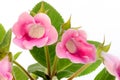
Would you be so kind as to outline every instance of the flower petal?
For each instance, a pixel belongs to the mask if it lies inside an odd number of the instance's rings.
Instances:
[[[55,27],[52,26],[49,31],[47,35],[49,39],[48,40],[47,45],[50,45],[56,42],[58,38],[58,34],[55,28]]]
[[[77,32],[74,30],[70,29],[66,31],[65,32],[62,36],[62,40],[60,40],[64,43],[65,43]]]
[[[31,16],[26,12],[25,12],[21,14],[18,20],[19,21],[15,23],[12,29],[14,34],[15,34],[17,38],[20,38],[25,34],[26,30],[27,29],[25,29],[27,24],[34,23],[34,20],[32,16]]]
[[[67,54],[66,53],[65,55],[66,51],[61,43],[59,42],[56,46],[56,55],[60,58],[67,58]]]
[[[34,46],[41,47],[45,46],[47,44],[48,38],[46,37],[47,38],[37,39],[29,41],[25,40],[23,42],[23,46],[27,49],[32,49]]]
[[[34,19],[36,23],[40,23],[42,26],[46,26],[46,27],[50,25],[51,25],[51,23],[50,18],[45,14],[41,13],[36,15],[35,14]]]
[[[0,80],[8,80],[12,80],[12,72],[11,74],[12,70],[12,65],[10,61],[9,62],[9,57],[7,56],[3,58],[0,62]],[[1,78],[2,78],[3,79],[1,79]]]
[[[119,60],[114,56],[110,54],[106,53],[103,52],[102,55],[104,59],[104,63],[106,67],[106,68],[112,75],[116,75],[116,70],[118,67],[119,66],[120,68],[120,60]]]
[[[24,48],[23,43],[24,39],[22,38],[18,39],[16,36],[13,40],[14,43],[23,49],[25,49],[25,46]]]

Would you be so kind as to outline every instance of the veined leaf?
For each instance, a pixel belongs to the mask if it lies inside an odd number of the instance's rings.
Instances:
[[[3,26],[2,25],[1,23],[0,25],[0,43],[1,43],[6,33],[6,32]]]
[[[47,77],[46,73],[47,69],[46,68],[38,63],[37,63],[30,65],[28,68],[28,72],[31,73],[32,73],[38,76],[43,78],[44,80],[48,80],[46,79]]]
[[[15,60],[19,57],[22,52],[17,52],[14,56],[14,60]]]
[[[77,64],[70,62],[69,62],[65,64],[64,62],[62,62],[58,64],[58,70],[57,75],[58,79],[64,78],[64,77],[68,78],[69,77],[84,65],[82,64]],[[100,59],[99,61],[98,59],[96,62],[92,64],[87,68],[86,67],[86,71],[85,69],[81,74],[77,75],[80,76],[88,74],[92,72],[98,68],[98,67],[101,63]],[[59,68],[62,67],[61,69]],[[65,65],[64,67],[64,63]],[[68,67],[67,65],[68,63]],[[61,58],[61,60],[62,60],[62,59]],[[60,64],[61,64],[61,65],[60,66]]]
[[[28,78],[20,68],[16,66],[13,66],[13,72],[15,79],[16,80],[28,80]]]
[[[8,31],[5,35],[5,37],[4,37],[2,42],[0,44],[0,49],[7,51],[9,51],[9,49],[11,41],[11,37],[12,33],[11,29],[9,30]]]
[[[94,80],[115,80],[115,77],[108,73],[108,71],[104,68],[95,78]]]

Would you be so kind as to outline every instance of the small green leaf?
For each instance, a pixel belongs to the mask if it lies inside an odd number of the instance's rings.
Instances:
[[[115,80],[115,77],[108,73],[108,71],[104,68],[95,78],[94,80]]]
[[[110,44],[103,46],[103,50],[104,52],[108,52],[110,48],[111,44],[110,42]]]
[[[44,78],[42,79],[46,79],[46,75],[47,77],[46,72],[47,71],[46,68],[38,63],[36,63],[31,65],[28,67],[28,72],[31,73],[32,73],[38,76]]]
[[[69,29],[70,27],[71,29],[71,15],[70,17],[67,22],[66,22],[62,25],[62,29],[65,30]]]
[[[8,31],[5,35],[5,37],[4,37],[2,42],[0,44],[0,49],[7,51],[9,51],[11,40],[12,30],[11,29],[9,30]]]
[[[30,65],[28,68],[28,72],[33,73],[31,72],[40,71],[46,73],[46,71],[47,71],[45,67],[38,63],[37,63]]]
[[[14,60],[15,60],[19,57],[22,52],[17,52],[14,56]]]
[[[28,80],[28,78],[20,68],[16,66],[13,66],[13,72],[15,79],[16,80]]]
[[[0,25],[0,43],[1,43],[6,33],[6,32],[3,26],[2,25],[1,23]]]

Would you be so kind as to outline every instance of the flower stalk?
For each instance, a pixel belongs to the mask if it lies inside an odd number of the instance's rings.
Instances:
[[[34,80],[34,78],[32,78],[32,76],[21,66],[18,62],[14,61],[12,62],[18,66],[18,67],[22,69],[22,71],[31,79],[29,80]]]
[[[81,73],[92,64],[89,63],[84,65],[80,68],[80,69],[71,75],[68,79],[69,80],[74,80],[72,79]]]
[[[50,58],[49,53],[48,46],[45,46],[44,49],[45,53],[46,61],[48,71],[48,75],[51,79],[51,69],[50,62]]]
[[[53,65],[52,76],[53,77],[54,77],[57,71],[57,65],[58,57],[56,55],[55,57]]]

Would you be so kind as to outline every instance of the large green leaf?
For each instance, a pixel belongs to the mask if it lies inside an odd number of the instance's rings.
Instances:
[[[0,44],[0,49],[7,51],[9,51],[11,40],[12,30],[11,29],[9,30],[8,31],[5,35],[1,43]]]
[[[58,63],[57,64],[57,75],[58,79],[60,79],[66,77],[66,78],[73,74],[74,73],[84,65],[82,64],[76,64],[71,62],[67,59],[59,59]],[[99,61],[98,59],[96,62],[91,64],[88,68],[85,69],[87,70],[85,70],[80,74],[78,76],[86,75],[86,74],[90,73],[95,70],[97,69],[97,68],[101,63],[100,59]],[[96,41],[87,41],[90,43],[96,46],[97,48],[100,44],[100,43]]]
[[[32,73],[38,76],[43,78],[44,80],[48,80],[46,79],[47,77],[46,73],[47,69],[46,68],[38,63],[37,63],[30,65],[28,68],[28,72],[31,73]]]
[[[115,77],[108,73],[108,71],[104,68],[95,78],[94,80],[115,80]]]
[[[6,32],[3,26],[2,25],[1,23],[0,25],[0,43],[1,43],[6,33]]]
[[[64,59],[60,59],[62,60],[58,62],[58,70],[57,75],[58,79],[64,78],[64,77],[68,78],[70,76],[83,66],[83,64],[78,64],[72,63]],[[80,76],[88,74],[97,69],[98,67],[101,63],[100,59],[99,61],[98,59],[96,62],[92,64],[87,68],[86,67],[86,71],[85,69],[81,74],[77,75]],[[65,65],[64,66],[64,64],[65,64]]]
[[[16,66],[13,66],[13,72],[15,79],[16,80],[28,80],[28,78],[20,68]]]
[[[46,61],[45,57],[44,48],[39,48],[35,47],[31,50],[30,51],[32,55],[35,59],[37,62],[46,67]],[[49,45],[49,49],[50,61],[51,67],[52,65],[54,60],[55,52],[55,45],[51,45],[50,47]]]
[[[59,33],[60,30],[61,23],[62,25],[64,21],[63,20],[60,14],[50,5],[48,3],[44,2],[44,9],[49,11],[47,13],[47,14],[50,18],[52,23],[52,26],[53,24]],[[44,48],[39,48],[35,47],[31,50],[30,51],[32,55],[35,59],[37,61],[42,65],[46,67],[46,61],[45,57]],[[49,46],[50,57],[50,61],[51,65],[53,64],[55,53],[55,45],[51,45],[53,46]],[[32,9],[31,13],[36,13],[37,14],[40,9],[41,5],[41,4],[43,1],[39,3]]]

